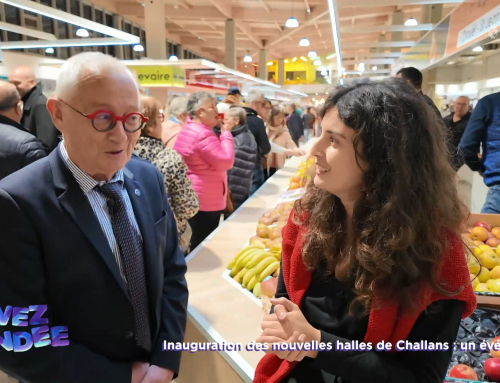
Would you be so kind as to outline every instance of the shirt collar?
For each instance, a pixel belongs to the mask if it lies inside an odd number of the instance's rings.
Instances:
[[[62,157],[64,162],[71,172],[85,195],[91,192],[96,186],[100,186],[109,183],[119,182],[123,188],[124,176],[123,169],[120,169],[113,177],[109,182],[103,181],[98,181],[94,179],[89,175],[83,171],[70,159],[68,154],[66,150],[64,140],[58,146]]]

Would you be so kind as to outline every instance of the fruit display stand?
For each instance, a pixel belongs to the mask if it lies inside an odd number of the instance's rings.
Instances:
[[[477,292],[476,290],[477,306],[483,308],[500,309],[500,293],[484,292]],[[466,223],[466,227],[471,228],[479,222],[485,222],[489,224],[492,228],[500,227],[500,215],[494,214],[471,214],[468,219]]]
[[[275,207],[282,196],[287,194],[291,179],[304,158],[293,157],[236,211],[196,249],[186,258],[188,269],[186,276],[189,290],[188,323],[184,342],[215,342],[229,344],[238,343],[242,345],[242,351],[200,351],[192,353],[183,351],[180,376],[176,379],[176,383],[209,382],[251,382],[258,362],[265,355],[263,351],[248,351],[246,346],[257,339],[261,332],[260,326],[264,313],[261,302],[227,276],[227,266],[235,256],[248,242],[251,237],[255,235],[257,224],[264,212]]]

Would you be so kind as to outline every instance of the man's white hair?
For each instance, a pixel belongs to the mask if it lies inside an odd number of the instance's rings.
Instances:
[[[66,98],[68,95],[79,81],[83,74],[87,75],[91,73],[126,72],[135,83],[138,91],[138,83],[134,76],[126,66],[114,57],[98,52],[84,52],[71,57],[65,62],[62,67],[56,83],[56,87],[54,96],[57,98]]]
[[[264,94],[261,92],[257,90],[251,90],[245,98],[246,104],[248,105],[261,98],[264,98]]]

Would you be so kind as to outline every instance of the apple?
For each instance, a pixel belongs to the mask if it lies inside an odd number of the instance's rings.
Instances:
[[[500,245],[500,240],[495,237],[491,237],[493,238],[488,238],[486,242],[485,241],[486,245],[487,245],[493,248],[495,248]]]
[[[500,337],[496,337],[487,343],[491,344],[489,345],[496,344],[495,348],[492,348],[490,351],[490,355],[494,358],[499,358],[500,356]]]
[[[488,238],[488,230],[483,227],[474,227],[471,232],[471,236],[472,240],[477,241],[485,242]]]
[[[478,377],[475,371],[470,367],[466,365],[462,364],[457,364],[451,369],[450,370],[448,375],[453,378],[463,379],[468,380],[478,380]]]
[[[493,358],[487,359],[484,363],[484,371],[488,378],[492,381],[499,382],[500,380],[500,358],[495,357]]]
[[[490,232],[491,230],[491,225],[490,225],[487,223],[483,221],[481,221],[477,222],[474,226],[475,227],[480,227],[484,228],[488,231]]]
[[[260,288],[261,290],[261,295],[265,295],[271,298],[275,295],[277,288],[278,278],[274,277],[265,280],[261,282]]]
[[[500,227],[496,227],[492,229],[491,232],[497,239],[500,239]]]

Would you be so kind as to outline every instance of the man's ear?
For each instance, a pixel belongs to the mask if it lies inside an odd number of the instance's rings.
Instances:
[[[57,129],[62,133],[64,133],[62,109],[61,110],[62,105],[57,99],[53,98],[49,98],[47,102],[47,108],[51,116],[53,122]]]

